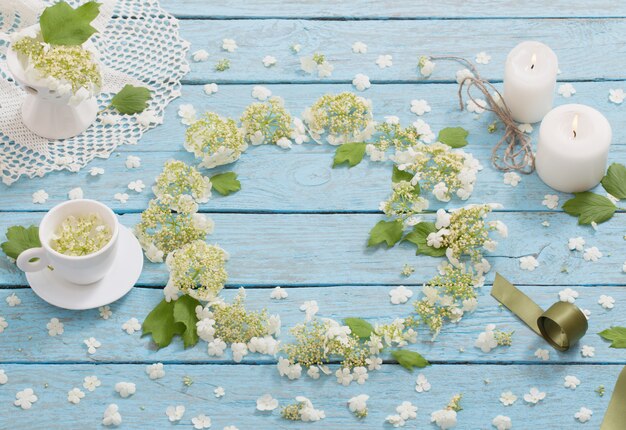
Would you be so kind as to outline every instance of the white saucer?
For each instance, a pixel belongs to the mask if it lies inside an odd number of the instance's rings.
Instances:
[[[33,291],[43,300],[57,307],[73,310],[82,310],[95,308],[109,304],[119,299],[129,292],[135,284],[141,274],[143,266],[143,253],[138,241],[129,229],[120,225],[119,234],[119,239],[117,255],[110,270],[106,276],[98,282],[87,285],[79,285],[71,283],[54,275],[54,271],[47,269],[37,272],[26,273],[26,278]]]

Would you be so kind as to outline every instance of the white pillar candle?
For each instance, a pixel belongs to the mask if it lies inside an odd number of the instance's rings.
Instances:
[[[537,173],[542,180],[553,189],[564,192],[580,192],[588,190],[598,185],[605,174],[612,135],[611,127],[607,119],[599,112],[591,107],[579,104],[567,104],[558,107],[549,112],[544,118],[540,127],[535,163]]]
[[[554,93],[558,68],[558,62],[556,54],[546,45],[535,41],[527,41],[519,44],[508,54],[505,66],[504,79],[504,92],[503,97],[515,120],[522,123],[534,123],[540,121],[553,106]]]

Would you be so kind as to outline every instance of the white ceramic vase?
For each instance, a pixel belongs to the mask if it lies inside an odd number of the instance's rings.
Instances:
[[[44,80],[33,80],[26,75],[24,66],[17,53],[9,47],[7,54],[7,65],[13,77],[24,89],[26,93],[26,97],[22,106],[22,118],[25,125],[34,133],[42,137],[53,140],[64,139],[73,137],[85,131],[96,119],[98,107],[95,97],[90,97],[74,107],[68,104],[72,93],[61,95],[49,89]]]

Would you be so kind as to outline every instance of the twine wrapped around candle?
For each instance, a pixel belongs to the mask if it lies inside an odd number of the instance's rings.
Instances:
[[[516,171],[527,174],[534,172],[534,156],[529,137],[520,130],[504,100],[499,91],[487,80],[482,78],[472,62],[461,57],[451,56],[429,56],[430,60],[452,60],[467,66],[474,76],[466,76],[460,83],[458,93],[460,109],[464,110],[463,95],[463,90],[465,86],[467,97],[477,105],[477,100],[472,96],[471,91],[474,86],[484,95],[488,105],[483,108],[494,113],[505,126],[505,133],[493,149],[491,160],[494,167],[503,172]]]

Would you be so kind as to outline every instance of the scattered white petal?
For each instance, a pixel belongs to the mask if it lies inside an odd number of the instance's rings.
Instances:
[[[505,406],[509,406],[516,402],[517,398],[516,394],[515,396],[511,391],[507,391],[502,393],[499,399],[501,403]]]
[[[476,56],[475,60],[477,64],[487,64],[490,62],[491,58],[491,56],[486,53],[487,52],[481,51]]]
[[[256,409],[260,411],[271,411],[277,408],[279,404],[278,400],[274,399],[270,394],[265,394],[256,400]]]
[[[363,54],[367,53],[367,46],[365,43],[358,41],[352,44],[352,51],[355,53]]]
[[[536,404],[540,401],[544,399],[546,397],[546,393],[544,392],[539,391],[536,387],[532,387],[528,393],[524,395],[524,400],[529,403]]]
[[[556,209],[558,206],[559,201],[559,197],[558,195],[546,194],[542,203],[545,206],[549,209]]]
[[[32,200],[33,204],[44,204],[47,200],[49,197],[48,193],[45,190],[41,189],[32,194]]]
[[[190,125],[196,121],[197,116],[197,112],[193,105],[189,104],[183,104],[179,106],[178,114],[181,119],[181,122],[185,125]]]
[[[585,243],[585,240],[581,237],[573,237],[568,240],[568,246],[569,250],[574,251],[574,250],[579,251],[583,251]]]
[[[579,421],[579,422],[584,423],[590,420],[593,413],[592,410],[589,409],[585,407],[581,407],[579,411],[575,413],[574,417]]]
[[[582,345],[581,350],[581,355],[584,357],[594,357],[595,353],[595,347],[586,345]]]
[[[625,98],[626,98],[626,94],[623,89],[619,88],[621,89],[610,89],[609,92],[609,100],[613,103],[618,104],[622,104]]]
[[[274,288],[270,294],[270,299],[280,300],[284,299],[288,297],[288,292],[284,289],[279,286],[278,286]]]
[[[576,291],[570,288],[566,288],[563,290],[559,291],[559,300],[563,302],[565,302],[574,303],[577,298],[579,297],[579,293]]]
[[[146,366],[146,373],[152,381],[153,380],[159,379],[165,376],[164,366],[163,363],[158,362],[160,363],[156,363]]]
[[[191,420],[194,427],[194,429],[199,430],[206,429],[211,427],[211,418],[203,414],[202,414],[195,417]]]
[[[585,261],[590,261],[595,262],[599,260],[603,255],[597,247],[593,246],[594,247],[587,248],[584,250],[583,257]]]
[[[512,423],[510,417],[501,415],[497,415],[492,421],[492,425],[498,430],[510,430],[512,427]]]
[[[223,39],[222,48],[222,49],[231,53],[235,51],[238,47],[235,40],[226,38],[227,39]]]
[[[219,386],[214,389],[214,394],[216,398],[220,398],[224,396],[225,395],[225,391],[223,387]]]
[[[35,403],[38,399],[34,392],[32,388],[28,388],[21,391],[17,392],[16,396],[16,400],[14,401],[14,405],[26,410],[31,408],[33,403]]]
[[[192,55],[193,61],[196,62],[204,62],[208,60],[209,58],[209,53],[205,50],[203,49],[195,51]]]
[[[89,337],[91,338],[86,339],[82,342],[87,346],[89,355],[90,354],[94,354],[96,351],[101,345],[102,344],[93,337]]]
[[[309,321],[312,319],[319,310],[318,306],[317,301],[313,300],[309,301],[305,301],[300,307],[300,310],[306,313],[306,320]]]
[[[49,322],[46,325],[47,330],[48,328],[48,332],[49,336],[53,337],[64,333],[64,326],[62,322],[57,318],[51,318]]]
[[[141,325],[137,319],[133,317],[126,321],[122,326],[122,330],[126,331],[126,333],[130,335],[137,331],[141,330]]]
[[[252,90],[252,97],[261,101],[267,100],[272,94],[271,90],[263,86],[254,86]]]
[[[415,391],[419,392],[420,393],[429,391],[431,389],[431,385],[423,374],[420,373],[417,377],[416,382]]]
[[[520,258],[519,257],[520,268],[523,270],[533,271],[540,265],[534,256],[525,256]]]
[[[572,97],[571,96],[577,92],[571,83],[564,83],[566,84],[561,84],[558,88],[558,93],[562,96],[566,98]]]
[[[484,99],[478,99],[472,100],[468,100],[467,103],[467,108],[468,112],[479,114],[482,114],[485,110],[487,103]]]
[[[581,381],[575,376],[571,375],[567,375],[564,379],[564,387],[567,388],[572,389],[572,390],[576,389],[578,385],[580,385]]]
[[[142,180],[135,180],[137,181],[132,181],[128,184],[127,188],[138,193],[142,192],[144,190],[145,186],[145,185]]]
[[[129,169],[138,168],[141,166],[141,161],[140,157],[131,155],[129,155],[126,160],[125,162],[125,166]]]
[[[20,305],[21,303],[21,299],[14,293],[13,293],[5,298],[6,302],[10,307],[14,307]]]
[[[360,73],[356,74],[352,82],[355,88],[359,91],[363,91],[371,87],[371,84],[368,76]]]
[[[82,199],[84,195],[83,190],[79,187],[78,187],[71,189],[68,193],[68,198],[71,200]]]
[[[83,387],[89,391],[92,392],[98,387],[101,385],[101,381],[96,377],[98,376],[87,376],[86,378],[85,376],[83,383]]]
[[[512,187],[516,187],[519,183],[521,180],[521,176],[515,172],[508,172],[504,173],[504,184],[511,185]]]
[[[107,426],[119,426],[122,422],[122,418],[117,405],[115,404],[110,404],[106,409],[103,415],[102,425]]]
[[[96,176],[101,175],[105,173],[105,169],[104,168],[96,167],[92,167],[89,171],[90,175],[92,176]]]
[[[178,405],[176,406],[168,406],[166,410],[166,414],[170,422],[175,422],[179,421],[183,418],[185,411],[186,410],[184,405]]]
[[[376,64],[382,69],[387,68],[392,66],[392,56],[390,55],[381,55],[376,59]]]
[[[85,393],[78,388],[72,388],[68,393],[67,398],[68,402],[75,404],[79,403],[81,399],[85,397]]]
[[[393,304],[402,304],[407,302],[409,298],[413,295],[412,291],[404,286],[400,286],[395,288],[394,288],[389,291],[390,301]]]
[[[118,382],[115,386],[115,391],[119,393],[119,394],[122,398],[126,398],[136,393],[136,386],[134,383],[128,382]]]
[[[114,195],[114,199],[119,201],[119,202],[123,204],[127,202],[129,198],[129,195],[126,193],[117,193]]]
[[[112,314],[112,312],[110,308],[110,306],[106,305],[98,308],[99,314],[101,318],[105,320],[109,319]]]
[[[533,129],[532,125],[527,123],[523,123],[518,125],[518,129],[521,131],[525,133],[532,133]]]
[[[203,87],[203,89],[206,95],[211,95],[218,92],[218,85],[215,83],[208,83],[210,84],[205,84]]]
[[[539,348],[535,351],[534,355],[536,357],[544,361],[545,361],[549,360],[549,356],[550,352],[548,350]]]
[[[418,99],[420,100],[412,100],[411,103],[411,112],[419,116],[423,115],[425,113],[431,112],[431,108],[427,101],[423,99]]]
[[[267,68],[268,68],[276,64],[277,63],[277,59],[273,56],[267,55],[262,59],[263,65]]]
[[[598,301],[598,305],[599,304],[605,309],[612,309],[614,306],[615,300],[613,297],[605,295],[601,295]]]
[[[3,385],[7,383],[8,381],[8,377],[3,369],[0,369],[0,385]]]

